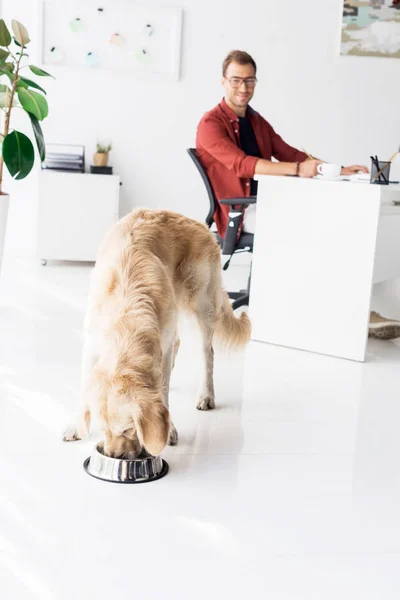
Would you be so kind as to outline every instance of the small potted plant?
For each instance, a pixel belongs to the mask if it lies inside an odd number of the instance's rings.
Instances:
[[[112,147],[112,145],[110,144],[106,146],[101,144],[97,143],[96,149],[96,153],[93,155],[93,159],[94,165],[99,167],[103,167],[108,165],[109,152],[111,151]]]
[[[11,116],[13,108],[17,107],[25,111],[31,122],[38,152],[41,160],[45,160],[45,145],[40,122],[48,116],[48,105],[45,97],[46,91],[34,81],[20,74],[22,70],[28,68],[34,74],[38,76],[51,76],[38,67],[25,63],[28,56],[26,48],[30,41],[29,35],[25,27],[15,19],[11,21],[12,35],[7,27],[3,19],[0,20],[0,107],[4,114],[3,121],[3,129],[0,135],[1,154],[0,159],[0,270],[2,261],[9,203],[9,195],[2,190],[3,176],[3,169],[4,163],[12,177],[18,180],[23,179],[29,174],[34,164],[34,147],[29,137],[19,131],[11,129]]]

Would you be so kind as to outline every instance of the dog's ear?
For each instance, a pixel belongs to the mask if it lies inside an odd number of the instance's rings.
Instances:
[[[141,443],[149,453],[155,456],[160,454],[167,444],[169,436],[170,426],[170,422],[169,411],[162,401],[158,400],[153,402],[140,403],[140,410],[134,416],[138,437]]]

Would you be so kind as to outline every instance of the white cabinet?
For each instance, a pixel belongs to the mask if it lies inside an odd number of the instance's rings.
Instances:
[[[41,260],[95,261],[99,247],[107,231],[119,219],[119,194],[120,180],[118,176],[81,173],[73,173],[54,171],[41,171],[39,179],[38,210],[37,255]]]

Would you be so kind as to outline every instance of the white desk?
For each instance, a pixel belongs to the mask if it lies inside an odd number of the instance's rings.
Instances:
[[[372,284],[400,277],[400,208],[390,203],[394,199],[400,200],[400,185],[380,186],[362,182],[331,181],[286,177],[258,176],[257,217],[252,272],[250,306],[254,340],[360,361],[364,361],[368,330]]]

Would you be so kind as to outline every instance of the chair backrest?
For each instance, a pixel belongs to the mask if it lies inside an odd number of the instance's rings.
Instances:
[[[196,149],[190,147],[187,151],[197,168],[201,176],[206,188],[209,200],[210,206],[208,214],[205,220],[206,223],[210,228],[214,221],[214,214],[217,202],[209,180],[207,175],[203,167],[198,158],[197,154]]]

